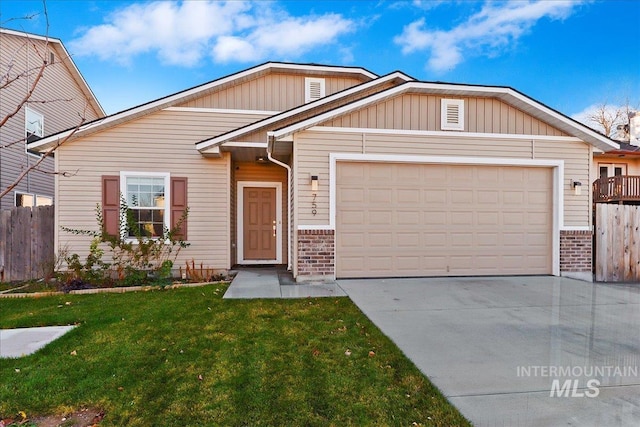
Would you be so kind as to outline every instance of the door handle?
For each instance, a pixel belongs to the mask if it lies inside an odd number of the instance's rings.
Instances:
[[[273,230],[273,237],[276,237],[276,225],[274,220],[272,228]]]

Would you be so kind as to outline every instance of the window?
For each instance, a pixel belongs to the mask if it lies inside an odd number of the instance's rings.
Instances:
[[[32,142],[38,140],[44,136],[44,116],[41,114],[27,107],[25,110],[25,124],[26,138],[27,142]]]
[[[168,200],[169,194],[169,174],[149,174],[143,173],[121,172],[121,193],[124,197],[128,207],[132,213],[134,221],[141,235],[148,237],[160,237],[164,235],[164,230],[169,228]],[[128,237],[134,237],[135,233],[130,229]]]
[[[464,130],[464,100],[448,99],[441,99],[441,130]]]
[[[18,190],[15,194],[15,206],[29,207],[38,206],[47,206],[53,204],[53,197],[46,196],[30,193],[18,192]]]
[[[305,103],[311,102],[321,98],[325,96],[325,79],[321,78],[305,78]]]

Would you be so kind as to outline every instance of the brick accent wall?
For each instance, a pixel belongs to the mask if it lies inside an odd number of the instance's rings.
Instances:
[[[335,234],[334,230],[298,230],[297,252],[298,274],[297,281],[330,280],[335,280]]]
[[[561,273],[566,272],[586,272],[591,273],[592,269],[592,255],[593,235],[591,231],[577,230],[579,231],[560,230],[560,269]]]

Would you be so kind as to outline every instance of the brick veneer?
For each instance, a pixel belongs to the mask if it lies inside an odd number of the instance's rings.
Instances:
[[[560,230],[560,270],[561,274],[567,272],[592,272],[592,255],[593,235],[591,231],[579,230],[572,231],[570,230]]]
[[[299,230],[298,233],[297,257],[298,261],[298,281],[327,280],[335,280],[335,234],[334,230]]]

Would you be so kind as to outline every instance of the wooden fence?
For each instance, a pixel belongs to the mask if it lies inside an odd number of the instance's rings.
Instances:
[[[18,207],[7,210],[0,211],[0,282],[36,279],[44,277],[52,272],[55,266],[54,241],[54,206],[43,206],[34,208],[24,207]]]
[[[623,282],[640,282],[640,206],[598,203],[596,207],[595,260],[595,271],[596,281]]]

